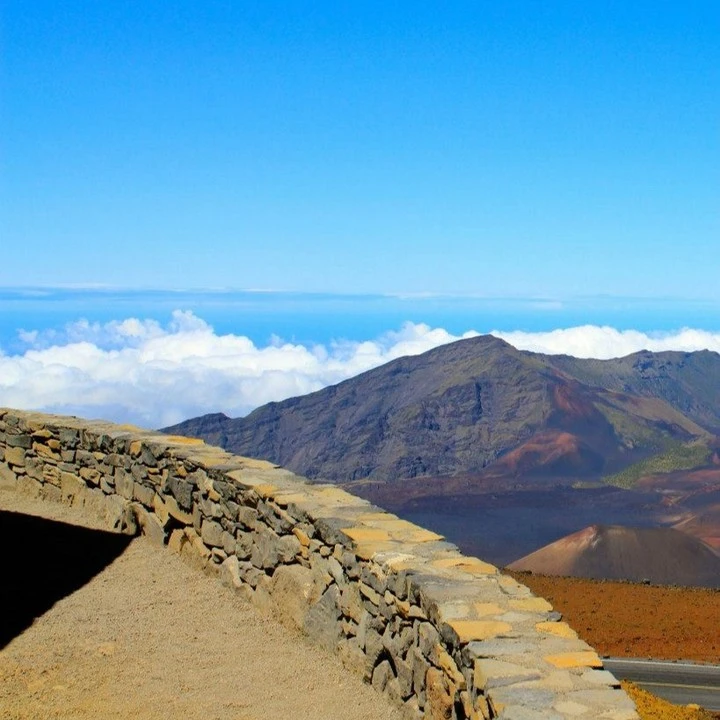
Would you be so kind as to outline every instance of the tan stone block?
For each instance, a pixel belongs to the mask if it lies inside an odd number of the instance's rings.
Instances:
[[[142,449],[142,442],[138,440],[131,442],[129,448],[129,452],[131,456],[136,457],[140,456]]]
[[[10,465],[19,466],[25,466],[25,449],[18,447],[7,447],[5,450],[5,462]]]
[[[515,598],[509,600],[509,607],[515,610],[526,612],[536,612],[538,613],[549,612],[553,610],[552,606],[548,601],[543,598],[535,597],[530,597],[526,598]]]
[[[59,461],[61,458],[60,453],[53,450],[47,445],[35,442],[33,445],[33,449],[38,456],[46,459]]]
[[[387,531],[376,528],[364,527],[360,526],[343,529],[342,532],[353,540],[359,543],[378,542],[387,541],[391,539],[389,534]]]
[[[290,621],[291,625],[298,629],[302,630],[310,607],[318,600],[322,592],[322,587],[316,584],[313,572],[309,569],[296,565],[279,567],[273,575],[269,591],[284,621]]]
[[[163,526],[167,524],[170,515],[165,500],[158,494],[156,494],[153,499],[153,508],[156,515]]]
[[[79,470],[80,477],[81,477],[88,482],[94,485],[99,485],[101,474],[96,468],[81,467]]]
[[[419,543],[443,540],[443,536],[418,526],[405,520],[400,519],[392,515],[388,514],[380,518],[368,519],[369,515],[379,515],[376,513],[367,513],[360,516],[359,520],[365,525],[382,530],[390,534],[392,538],[408,543]]]
[[[494,603],[474,603],[475,614],[479,617],[497,615],[502,615],[505,611],[504,609],[500,608],[501,607]]]
[[[363,513],[358,516],[358,520],[362,522],[382,521],[390,519],[399,519],[397,515],[383,511],[378,512],[371,512]]]
[[[319,488],[317,494],[323,504],[327,502],[331,502],[335,504],[352,507],[365,506],[369,505],[368,501],[364,500],[345,491],[336,487],[331,486]]]
[[[200,536],[194,528],[189,527],[185,529],[185,534],[193,546],[204,555],[208,556],[210,555],[210,551],[204,543]]]
[[[228,453],[221,451],[211,453],[204,453],[201,455],[194,455],[192,460],[198,460],[198,464],[203,468],[208,469],[231,463],[236,459]],[[213,447],[209,445],[206,447]]]
[[[355,554],[362,560],[370,560],[377,555],[387,552],[391,552],[403,546],[401,543],[390,541],[384,542],[361,542],[356,544],[353,549]]]
[[[277,465],[271,462],[265,460],[243,457],[245,456],[240,456],[242,462],[243,468],[261,470],[269,470],[277,468]]]
[[[541,622],[536,624],[536,629],[540,632],[550,634],[559,637],[570,639],[577,639],[577,634],[567,623],[561,622]]]
[[[466,619],[474,617],[473,608],[469,603],[456,600],[444,602],[437,605],[437,613],[439,621],[446,621],[454,619]]]
[[[417,566],[418,560],[416,556],[405,553],[397,552],[390,554],[385,554],[382,559],[383,565],[391,570],[399,571],[405,569]]]
[[[147,432],[147,428],[142,428],[136,425],[131,424],[127,423],[115,425],[114,424],[113,429],[117,431],[131,432],[134,433],[143,433]]]
[[[454,685],[460,690],[465,690],[467,685],[464,677],[458,668],[454,660],[442,645],[438,644],[435,645],[434,651],[437,663]]]
[[[174,444],[185,445],[204,445],[204,441],[200,439],[180,436],[174,435],[169,435],[164,438],[166,442]]]
[[[173,518],[186,525],[193,525],[193,518],[192,514],[185,511],[180,508],[176,499],[171,495],[167,495],[164,500],[167,512]],[[166,521],[162,523],[165,524]]]
[[[575,687],[574,676],[569,670],[556,670],[550,672],[543,680],[543,686],[546,688],[564,692],[572,690]]]
[[[476,640],[482,640],[492,638],[512,630],[512,626],[508,623],[499,621],[467,620],[452,620],[447,623],[457,634],[460,642],[464,644]]]
[[[554,707],[556,710],[564,715],[573,716],[579,716],[586,715],[590,712],[590,708],[582,704],[566,700],[557,703]]]
[[[402,617],[407,619],[409,617],[411,605],[410,602],[401,600],[394,596],[394,603],[399,613]]]
[[[146,536],[153,544],[161,546],[165,543],[165,532],[163,527],[156,515],[152,514],[139,504],[134,503],[133,508],[138,524],[142,530],[142,534]]]
[[[171,534],[168,543],[168,547],[173,553],[180,554],[183,546],[188,540],[183,529],[175,529]]]
[[[75,475],[74,474],[62,471],[60,474],[60,484],[63,501],[72,504],[74,499],[80,495],[82,491],[87,487],[82,479]]]
[[[487,690],[494,687],[499,687],[522,682],[526,683],[540,679],[541,675],[537,670],[528,668],[509,662],[491,659],[480,659],[475,661],[474,668],[474,683],[476,688]]]
[[[481,575],[496,574],[499,570],[493,565],[473,557],[462,557],[445,558],[433,561],[431,565],[438,568],[450,568],[474,575]]]
[[[274,497],[274,501],[281,507],[286,507],[292,503],[296,503],[307,502],[309,498],[307,495],[300,493],[288,493],[284,494],[278,494]]]
[[[25,475],[23,475],[17,478],[16,488],[19,493],[37,498],[42,496],[45,486],[38,481]],[[59,496],[56,500],[60,500]]]
[[[254,489],[261,497],[266,498],[272,497],[277,490],[276,486],[269,483],[263,483],[254,486]]]
[[[17,476],[12,471],[6,463],[0,462],[0,487],[9,488],[14,488],[16,484],[17,480]]]
[[[391,535],[393,539],[397,539],[405,543],[425,543],[445,540],[444,536],[428,530],[420,528],[417,528],[413,530],[391,531]]]
[[[447,681],[442,671],[431,666],[426,673],[426,693],[427,701],[425,711],[425,718],[428,720],[449,720],[452,716],[454,698],[450,693]]]
[[[620,687],[620,683],[616,677],[610,672],[606,670],[591,669],[584,672],[581,677],[583,681],[596,686],[608,686],[614,688]]]
[[[59,486],[60,482],[60,472],[59,468],[55,465],[45,464],[42,470],[43,477],[46,483],[49,483],[53,485]]]
[[[576,652],[569,652],[546,656],[544,659],[549,663],[558,668],[590,667],[595,668],[602,668],[602,662],[597,654],[593,651],[580,651]]]
[[[605,720],[638,720],[641,718],[636,711],[627,709],[614,711],[605,711],[601,717]]]
[[[358,580],[358,588],[361,594],[366,598],[374,605],[379,607],[381,596],[374,589],[362,582]]]
[[[470,693],[466,689],[460,693],[460,701],[462,704],[465,717],[472,717],[474,710]]]
[[[303,547],[307,548],[310,544],[310,539],[308,535],[304,532],[298,528],[293,528],[292,532],[298,540]]]
[[[501,575],[498,582],[501,586],[508,594],[515,595],[517,598],[528,597],[530,593],[529,589],[516,581],[511,577],[506,575]]]
[[[483,696],[478,696],[475,701],[476,707],[468,720],[490,720],[491,716],[490,708],[487,700]]]

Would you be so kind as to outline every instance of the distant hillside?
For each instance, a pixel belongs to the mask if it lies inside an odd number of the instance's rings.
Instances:
[[[516,484],[610,480],[627,486],[659,466],[663,472],[700,466],[709,461],[713,438],[720,430],[720,356],[716,353],[640,353],[616,360],[584,360],[563,356],[549,356],[520,351],[490,335],[444,345],[421,355],[399,359],[344,382],[308,395],[262,406],[244,418],[232,419],[221,414],[207,415],[165,429],[169,432],[199,437],[237,453],[269,459],[303,475],[341,483],[366,480],[383,483],[419,478],[506,478]]]
[[[601,526],[595,525],[560,539],[510,564],[509,569],[547,575],[569,576],[596,579],[621,579],[635,581],[647,580],[656,584],[680,584],[713,587],[720,587],[720,557],[709,547],[696,538],[671,528],[631,528],[619,526]]]

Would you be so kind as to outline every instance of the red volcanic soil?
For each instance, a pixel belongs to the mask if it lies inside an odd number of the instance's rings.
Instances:
[[[581,386],[575,383],[565,383],[554,386],[553,390],[553,398],[556,409],[575,418],[590,418],[597,414],[597,410],[591,401],[581,393]]]
[[[670,660],[684,659],[699,662],[720,663],[720,633],[717,628],[720,615],[720,590],[636,584],[628,582],[546,576],[529,573],[509,572],[513,577],[550,602],[577,632],[601,654],[622,657],[647,657]]]
[[[530,439],[506,454],[489,469],[488,475],[518,475],[522,473],[562,474],[575,473],[582,475],[596,471],[602,464],[602,458],[591,450],[580,438],[568,432],[549,430],[534,434]]]
[[[720,587],[720,557],[709,547],[696,538],[672,528],[630,528],[617,525],[593,525],[550,544],[510,564],[510,569],[550,575],[564,575],[589,578],[624,579],[637,581],[648,580],[654,583],[712,587]]]

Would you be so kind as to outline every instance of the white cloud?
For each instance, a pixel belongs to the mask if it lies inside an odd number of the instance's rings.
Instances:
[[[565,329],[559,329],[547,332],[512,332],[492,331],[492,334],[503,339],[519,349],[549,354],[568,354],[576,357],[605,359],[622,357],[641,350],[649,350],[655,352],[674,350],[687,352],[707,349],[720,352],[720,333],[713,333],[701,330],[686,328],[670,333],[654,333],[648,334],[634,330],[618,330],[612,327],[587,325]]]
[[[400,329],[363,342],[340,341],[324,345],[307,346],[286,343],[276,336],[262,348],[243,335],[217,334],[210,325],[190,312],[176,311],[166,328],[154,320],[125,319],[104,324],[77,321],[60,332],[24,331],[20,338],[29,346],[22,354],[0,354],[0,405],[98,417],[157,428],[208,412],[222,412],[237,417],[264,403],[310,392],[353,376],[401,356],[419,354],[437,346],[478,333],[470,331],[460,336],[422,324],[406,323]],[[687,328],[671,335],[651,336],[635,331],[620,331],[607,327],[586,326],[542,333],[493,332],[519,348],[549,353],[566,353],[584,357],[616,357],[642,349],[720,350],[720,335]]]
[[[312,392],[404,355],[416,354],[459,338],[441,330],[418,324],[408,324],[373,341],[334,343],[327,347],[289,344],[274,336],[266,347],[258,347],[246,336],[216,334],[211,326],[190,312],[174,311],[172,322],[165,328],[153,320],[129,319],[102,324],[80,321],[70,324],[61,332],[23,331],[20,338],[31,347],[21,355],[0,355],[0,405],[100,417],[152,427],[165,426],[196,415],[220,411],[232,416],[243,415],[263,403]]]

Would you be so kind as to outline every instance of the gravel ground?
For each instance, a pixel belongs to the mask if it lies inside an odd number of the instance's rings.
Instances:
[[[178,557],[137,537],[120,556],[80,588],[62,598],[0,651],[0,717],[7,720],[127,719],[268,720],[272,718],[356,720],[375,718],[400,720],[401,713],[356,676],[343,668],[337,658],[311,645],[303,637],[261,614],[218,582],[185,565]],[[101,526],[77,509],[33,500],[6,490],[0,490],[0,509],[96,528]],[[46,556],[26,558],[38,574],[61,548],[48,547]],[[22,545],[5,542],[2,553],[22,553]]]

